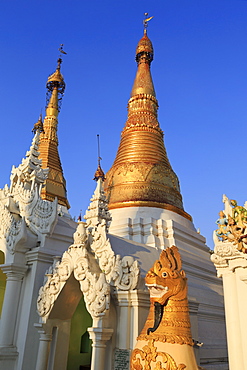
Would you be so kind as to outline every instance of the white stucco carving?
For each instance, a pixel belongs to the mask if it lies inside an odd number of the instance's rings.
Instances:
[[[131,290],[136,288],[140,270],[137,262],[130,256],[125,256],[115,255],[107,235],[108,225],[110,218],[104,193],[102,187],[102,181],[100,177],[97,183],[96,189],[85,217],[87,223],[80,222],[74,235],[74,242],[62,256],[61,262],[55,260],[52,268],[47,271],[43,286],[40,289],[37,304],[38,311],[43,321],[46,321],[58,296],[66,282],[73,272],[75,279],[79,281],[81,290],[84,296],[87,309],[94,318],[104,315],[109,308],[111,287],[120,290]]]
[[[115,255],[107,235],[111,218],[107,205],[107,201],[103,189],[103,181],[100,177],[97,182],[97,186],[85,216],[89,237],[90,248],[94,253],[100,268],[105,274],[107,282],[118,289],[123,290],[128,290],[135,289],[137,285],[139,273],[139,269],[137,261],[134,261],[133,257],[124,256],[122,260],[120,255]]]
[[[115,264],[112,273],[112,282],[114,286],[120,290],[132,290],[136,288],[138,281],[139,275],[139,271],[138,262],[134,260],[134,258],[130,256],[125,256],[121,259],[122,258],[118,255],[117,255],[115,260]]]
[[[218,241],[215,245],[214,252],[211,256],[211,259],[214,264],[216,268],[216,269],[224,267],[228,267],[228,260],[238,256],[241,254],[237,249],[237,247],[232,243],[225,241],[226,242],[220,241]]]
[[[37,240],[41,246],[43,246],[46,235],[51,232],[55,224],[57,215],[57,199],[53,202],[48,202],[40,198],[40,194],[42,186],[48,175],[49,169],[41,169],[41,160],[37,158],[39,157],[38,147],[40,131],[37,131],[32,142],[30,149],[26,154],[26,156],[18,167],[13,166],[10,178],[11,183],[9,188],[7,184],[3,189],[0,189],[0,243],[8,249],[10,253],[14,254],[15,247],[20,240],[25,238],[26,226],[34,235],[38,236]]]
[[[112,270],[115,263],[115,255],[111,247],[109,240],[106,235],[106,228],[107,228],[105,220],[101,220],[103,221],[97,223],[94,227],[88,227],[89,236],[89,240],[90,246],[96,257],[98,261],[100,268],[104,273],[109,284],[110,283]]]
[[[31,145],[30,150],[26,152],[26,157],[22,159],[21,164],[17,167],[13,166],[10,178],[11,184],[10,191],[13,192],[15,186],[21,183],[25,184],[27,189],[27,185],[31,189],[33,189],[35,184],[39,186],[39,193],[40,193],[42,186],[48,175],[49,169],[42,169],[41,166],[42,161],[38,158],[39,156],[38,148],[39,142],[40,133],[38,129],[36,132]]]
[[[106,232],[108,232],[109,226],[111,220],[111,216],[108,210],[107,202],[105,194],[103,188],[103,181],[100,177],[97,181],[97,185],[94,193],[91,199],[91,201],[84,217],[86,221],[87,226],[90,227],[94,227],[100,224],[104,220],[106,228]]]
[[[100,272],[98,266],[93,264],[87,250],[88,243],[84,224],[80,222],[74,235],[74,242],[63,255],[61,261],[55,260],[52,268],[47,271],[44,284],[40,289],[37,304],[39,314],[45,322],[56,300],[64,285],[73,272],[75,279],[79,281],[81,290],[84,296],[87,309],[93,317],[101,316],[109,308],[110,292],[110,286],[106,281],[104,273]]]
[[[89,238],[91,250],[93,251],[98,262],[100,268],[104,273],[106,277],[107,282],[118,289],[123,290],[128,290],[135,289],[137,285],[139,275],[139,271],[138,262],[134,260],[134,258],[130,256],[124,256],[122,259],[120,255],[115,255],[114,251],[113,251],[109,240],[107,237],[106,230],[107,228],[105,220],[103,220],[93,228],[89,228]]]
[[[13,215],[8,209],[8,207],[1,202],[0,203],[0,246],[2,250],[6,250],[6,249],[12,254],[14,253],[15,247],[18,242],[22,239],[26,239],[26,230],[25,223],[24,219],[20,219],[22,218],[16,220]]]

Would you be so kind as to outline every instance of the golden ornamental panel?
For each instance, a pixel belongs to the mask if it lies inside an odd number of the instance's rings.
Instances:
[[[157,370],[182,370],[187,368],[184,364],[178,364],[178,366],[172,356],[167,353],[161,351],[157,351],[157,346],[156,348],[154,344],[154,340],[149,340],[147,345],[146,345],[141,349],[136,349],[132,352],[131,361],[131,370],[152,370],[150,369]]]

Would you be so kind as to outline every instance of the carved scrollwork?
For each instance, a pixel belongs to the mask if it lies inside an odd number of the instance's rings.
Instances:
[[[61,285],[61,281],[59,274],[56,274],[48,276],[47,285],[49,285],[49,290],[51,295],[55,295],[59,293]]]
[[[59,264],[57,269],[59,277],[61,282],[65,282],[70,276],[72,272],[73,267],[73,263],[71,259],[71,256],[66,252],[65,251],[65,255],[62,260],[60,264]]]
[[[68,251],[64,252],[61,262],[56,261],[53,266],[54,267],[47,272],[43,287],[40,288],[37,304],[39,314],[45,321],[51,311],[54,304],[64,285],[73,272],[75,279],[79,281],[81,290],[84,295],[86,306],[92,317],[97,317],[105,314],[105,311],[109,308],[110,294],[110,287],[106,280],[105,275],[99,271],[95,272],[87,250],[87,240],[84,223],[80,223],[74,235],[74,244],[69,247]]]
[[[30,149],[26,154],[26,156],[18,167],[13,166],[10,178],[11,183],[10,188],[6,185],[0,192],[0,237],[1,243],[5,245],[12,255],[15,251],[15,247],[19,241],[26,239],[26,225],[34,235],[38,236],[37,241],[43,246],[46,235],[50,233],[56,221],[57,215],[57,201],[51,202],[44,201],[40,197],[41,188],[48,175],[48,169],[42,169],[38,150],[39,138],[40,132],[37,131],[32,142]]]
[[[228,267],[227,259],[224,258],[214,253],[214,254],[211,255],[211,261],[215,264],[216,268],[219,267]]]
[[[81,252],[81,256],[78,257],[74,265],[74,274],[75,278],[79,281],[83,281],[85,280],[87,276],[87,272],[89,271],[89,261],[87,257],[87,253],[85,249],[82,249]]]
[[[107,239],[106,234],[106,221],[102,220],[97,226],[89,230],[90,234],[90,242],[91,240],[90,246],[91,250],[95,253],[95,256],[98,260],[99,266],[101,270],[105,273],[107,281],[110,282],[111,274],[113,268],[115,263],[115,255],[111,247],[109,239]]]
[[[110,286],[106,281],[105,276],[102,272],[98,277],[96,274],[92,274],[90,271],[86,271],[85,278],[84,280],[80,281],[80,285],[81,289],[84,294],[87,309],[93,317],[98,317],[104,315],[105,311],[109,309],[110,295]]]
[[[237,248],[236,244],[230,242],[226,240],[225,241],[221,241],[214,237],[215,245],[214,249],[214,253],[211,256],[211,261],[215,264],[216,268],[221,267],[227,267],[228,265],[228,260],[234,258],[238,257],[236,256],[241,256],[241,252]]]
[[[216,254],[221,257],[231,257],[236,255],[240,255],[240,254],[235,245],[226,241],[227,242],[219,242],[215,245],[215,249],[214,250],[215,254]]]
[[[91,202],[88,208],[84,217],[86,219],[87,227],[95,227],[101,223],[104,220],[106,228],[106,232],[108,232],[109,225],[111,220],[111,218],[110,214],[108,210],[106,197],[103,188],[103,182],[102,178],[98,178],[97,185],[94,193],[91,199]]]
[[[87,235],[85,225],[84,223],[80,222],[74,234],[73,235],[74,240],[74,244],[79,245],[83,244],[87,239]]]
[[[115,261],[115,265],[112,272],[112,285],[121,290],[131,290],[136,288],[138,281],[139,275],[139,271],[138,262],[134,260],[134,258],[130,256],[126,256],[121,259],[121,258],[118,254]]]
[[[26,223],[32,232],[40,237],[40,240],[42,240],[44,235],[48,234],[51,230],[56,220],[57,214],[57,198],[52,202],[48,202],[40,198],[38,191],[37,185],[34,186],[34,189],[29,190],[24,188],[24,186],[20,184],[16,186],[14,196],[15,201],[19,204],[20,216],[26,220]]]
[[[77,229],[74,234],[74,242],[64,254],[60,262],[56,261],[52,269],[49,270],[43,286],[40,290],[37,306],[40,315],[45,320],[48,316],[52,308],[54,303],[65,283],[73,272],[75,279],[79,281],[81,290],[84,296],[87,309],[93,317],[98,317],[104,315],[109,308],[110,298],[110,287],[112,286],[121,290],[128,290],[136,288],[140,271],[137,261],[131,256],[125,256],[122,258],[118,255],[116,256],[107,237],[108,223],[110,218],[104,193],[102,189],[102,181],[99,177],[95,192],[85,217],[87,223],[79,222]]]
[[[44,317],[48,316],[50,312],[57,297],[61,291],[65,283],[70,276],[72,272],[72,265],[73,267],[71,256],[66,252],[65,252],[61,262],[58,261],[56,257],[53,264],[48,270],[45,275],[44,282],[43,286],[40,288],[37,303],[37,309],[40,316]]]
[[[116,256],[107,237],[109,214],[106,198],[102,186],[102,180],[98,179],[97,186],[94,195],[91,200],[91,203],[85,216],[89,237],[89,245],[97,260],[101,270],[105,275],[107,282],[118,289],[123,290],[135,289],[137,285],[140,271],[137,261],[134,261],[133,257],[125,256],[121,259],[120,255]],[[98,199],[101,198],[100,210],[92,213],[92,210],[96,210],[99,206]],[[102,216],[103,214],[102,210],[104,210],[105,218]]]
[[[37,308],[39,315],[43,317],[48,315],[52,307],[53,302],[54,304],[54,299],[55,299],[54,295],[50,294],[50,292],[48,288],[48,286],[42,286],[39,291],[39,294],[37,302]]]
[[[106,225],[104,219],[97,227],[90,231],[91,240],[90,247],[98,261],[100,269],[105,274],[107,282],[114,286],[118,289],[122,290],[126,290],[135,289],[137,285],[140,271],[139,269],[138,262],[134,260],[134,258],[130,256],[124,256],[122,259],[120,255],[116,256],[112,248],[109,240],[106,236]]]
[[[3,248],[7,248],[7,249],[12,255],[15,251],[15,247],[18,242],[22,239],[26,239],[26,232],[25,223],[24,219],[19,218],[19,216],[16,220],[13,215],[1,201],[0,202],[0,243],[2,244]]]
[[[57,201],[52,202],[48,202],[40,198],[40,194],[41,188],[48,175],[49,169],[41,169],[41,161],[38,157],[39,155],[38,148],[40,132],[37,131],[30,148],[22,162],[17,168],[13,167],[10,179],[11,179],[10,191],[13,197],[14,201],[18,204],[20,217],[25,218],[27,225],[30,229],[33,232],[37,235],[44,235],[50,232],[56,219],[57,207]]]
[[[187,368],[184,364],[178,364],[178,366],[172,356],[165,352],[157,351],[157,347],[154,346],[154,340],[149,340],[147,345],[146,345],[141,349],[136,349],[132,352],[131,365],[131,370],[146,370],[153,368],[156,370],[182,370]],[[155,368],[152,366],[156,365]]]

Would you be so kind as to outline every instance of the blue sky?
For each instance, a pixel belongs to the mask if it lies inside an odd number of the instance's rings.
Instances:
[[[92,180],[97,164],[97,146],[96,135],[100,133],[102,164],[105,173],[113,163],[120,140],[120,134],[127,117],[126,108],[136,71],[135,48],[143,32],[142,21],[144,11],[155,17],[149,23],[148,34],[153,43],[155,54],[151,69],[159,105],[159,123],[165,134],[165,144],[172,167],[179,177],[185,210],[192,215],[195,225],[207,239],[208,245],[213,249],[212,234],[218,214],[222,207],[221,199],[223,193],[243,204],[247,197],[246,185],[247,177],[246,170],[247,148],[246,143],[247,125],[247,1],[229,0],[120,0],[88,1],[64,0],[6,1],[0,0],[0,95],[1,117],[0,155],[1,159],[0,187],[9,182],[9,177],[12,165],[18,165],[31,143],[33,125],[37,120],[42,107],[44,112],[47,76],[55,70],[59,44],[63,43],[66,54],[61,68],[66,82],[66,89],[59,120],[59,150],[65,176],[72,217],[86,210],[95,185]]]

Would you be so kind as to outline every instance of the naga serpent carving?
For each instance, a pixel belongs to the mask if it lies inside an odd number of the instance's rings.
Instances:
[[[151,302],[150,311],[143,329],[141,333],[137,339],[137,343],[131,357],[131,370],[184,370],[196,370],[201,369],[197,366],[192,346],[193,344],[191,333],[187,295],[187,279],[181,265],[181,258],[177,247],[173,246],[161,252],[160,259],[155,262],[153,266],[148,272],[146,276],[146,285],[149,289]]]

